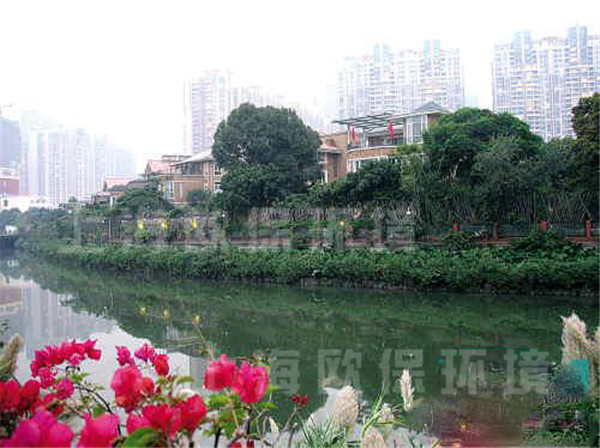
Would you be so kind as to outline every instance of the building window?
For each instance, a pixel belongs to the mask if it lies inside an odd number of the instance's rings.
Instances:
[[[171,181],[167,181],[164,185],[164,195],[167,200],[173,200],[174,195],[173,186],[173,182]]]
[[[213,166],[213,174],[217,176],[220,175],[221,175],[221,168],[215,163]]]

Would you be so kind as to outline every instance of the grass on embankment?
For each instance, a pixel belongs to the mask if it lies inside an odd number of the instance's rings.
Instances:
[[[232,248],[211,248],[183,249],[117,245],[98,247],[89,246],[83,247],[57,242],[20,241],[20,248],[54,260],[85,268],[96,268],[156,276],[224,280],[262,281],[291,284],[298,284],[308,281],[318,281],[325,284],[388,288],[403,288],[415,290],[442,289],[466,291],[487,291],[529,293],[597,293],[599,285],[599,250],[547,250],[525,251],[512,248],[481,248],[458,251],[438,249],[391,252],[380,252],[365,250],[243,250]]]

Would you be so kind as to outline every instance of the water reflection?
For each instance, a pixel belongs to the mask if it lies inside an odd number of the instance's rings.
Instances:
[[[136,279],[63,268],[24,257],[0,261],[0,312],[26,340],[26,353],[20,361],[19,375],[24,375],[35,348],[69,338],[98,338],[104,354],[102,363],[90,367],[103,384],[108,384],[107,373],[116,367],[114,345],[138,346],[146,340],[169,351],[172,362],[180,372],[201,379],[207,366],[206,349],[238,357],[263,356],[277,359],[272,378],[284,389],[279,405],[283,415],[291,408],[291,401],[284,396],[293,393],[311,394],[310,411],[315,412],[326,403],[332,389],[350,383],[360,390],[365,401],[371,403],[384,387],[387,402],[400,403],[396,381],[405,367],[410,367],[421,404],[410,418],[416,426],[427,424],[439,437],[460,439],[464,443],[509,443],[519,440],[521,425],[541,395],[535,392],[505,397],[507,351],[513,350],[518,357],[532,348],[546,353],[548,362],[559,362],[560,316],[575,312],[591,321],[598,313],[597,299],[490,296],[480,295],[422,294],[334,289],[307,289],[258,285],[218,284],[160,279]],[[449,383],[449,362],[455,362],[454,382]],[[472,354],[472,362],[463,363],[466,352]]]

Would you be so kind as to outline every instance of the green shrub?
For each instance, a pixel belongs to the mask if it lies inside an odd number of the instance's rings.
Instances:
[[[144,229],[136,229],[134,233],[133,238],[135,242],[146,243],[153,241],[156,239],[156,235],[152,232],[150,230]]]
[[[174,223],[166,230],[165,237],[165,241],[170,242],[184,240],[186,236],[186,233],[181,223]]]
[[[290,247],[293,249],[307,249],[309,246],[309,242],[310,238],[309,231],[307,227],[292,227],[290,239]]]
[[[62,242],[38,240],[22,240],[20,247],[50,258],[71,263],[82,267],[110,269],[156,275],[167,274],[174,277],[266,281],[280,283],[297,284],[306,279],[318,278],[326,282],[358,286],[399,287],[420,290],[439,288],[458,291],[485,289],[500,292],[534,292],[539,293],[561,291],[598,293],[598,250],[582,251],[571,255],[560,252],[522,254],[515,262],[515,249],[479,248],[457,251],[438,249],[389,252],[364,249],[340,250],[308,250],[282,249],[248,250],[232,248],[206,248],[189,250],[138,246],[116,246],[92,247],[69,246]],[[140,242],[150,241],[152,234],[147,231],[136,231]],[[296,248],[304,248],[302,239],[293,243]]]
[[[441,239],[443,248],[452,251],[460,251],[470,249],[475,247],[475,236],[473,233],[465,231],[458,231],[452,230],[445,235]]]
[[[372,231],[375,229],[375,223],[374,219],[370,218],[358,218],[352,219],[349,223],[352,228],[352,237],[355,238],[359,237],[361,230],[365,230]]]
[[[180,207],[176,207],[171,210],[168,211],[167,216],[170,219],[174,219],[182,217],[185,215],[185,209]]]
[[[574,250],[576,251],[581,247],[576,244],[569,241],[563,237],[554,229],[550,229],[546,231],[536,228],[530,232],[527,236],[519,239],[511,243],[511,247],[519,251],[532,252],[542,250]]]

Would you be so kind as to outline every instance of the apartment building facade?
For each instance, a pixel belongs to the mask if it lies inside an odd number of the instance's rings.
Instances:
[[[600,90],[600,59],[599,36],[589,36],[586,27],[571,27],[565,37],[547,37],[534,40],[529,32],[520,32],[515,34],[512,42],[495,45],[492,67],[493,87],[493,107],[495,112],[509,112],[528,123],[533,132],[548,140],[557,137],[574,136],[571,120],[573,108],[581,97],[588,96]]]
[[[358,57],[349,57],[345,59],[338,73],[338,119],[385,113],[408,113],[429,102],[434,102],[445,109],[454,110],[464,106],[464,96],[463,75],[459,50],[451,48],[442,48],[438,40],[426,40],[422,48],[393,51],[385,44],[375,46],[372,53]]]
[[[248,86],[239,83],[231,71],[223,70],[211,70],[205,72],[199,77],[194,80],[184,84],[183,95],[183,111],[184,115],[183,138],[183,154],[191,155],[210,150],[212,146],[214,135],[219,125],[230,113],[234,109],[246,102],[251,103],[258,107],[270,106],[291,108],[309,125],[317,129],[325,123],[322,117],[306,106],[297,102],[290,101],[280,95],[269,92],[260,86]]]
[[[57,126],[32,129],[27,133],[26,144],[23,149],[23,158],[26,162],[23,171],[27,176],[27,188],[23,193],[28,195],[46,198],[49,204],[55,206],[66,202],[73,197],[80,201],[89,201],[93,194],[101,189],[106,176],[133,174],[133,159],[126,156],[127,152],[112,144],[109,139],[92,135],[83,129],[68,129]]]

